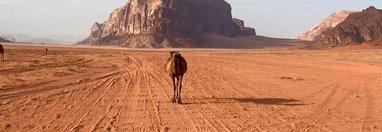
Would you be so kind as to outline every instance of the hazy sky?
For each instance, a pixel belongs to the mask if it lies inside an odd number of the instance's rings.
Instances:
[[[0,34],[17,34],[40,35],[82,35],[87,36],[93,23],[97,21],[101,22],[107,19],[111,11],[115,8],[125,4],[128,0],[0,0]],[[230,3],[233,9],[233,16],[241,19],[245,21],[247,26],[255,27],[259,35],[274,37],[294,38],[299,34],[307,30],[312,26],[335,11],[344,10],[361,10],[366,8],[371,5],[382,8],[382,0],[225,0]]]

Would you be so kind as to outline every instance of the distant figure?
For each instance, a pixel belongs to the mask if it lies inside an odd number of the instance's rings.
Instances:
[[[1,43],[0,45],[0,52],[1,58],[0,56],[0,61],[4,61],[5,60],[4,57],[5,59],[4,54],[5,50],[4,49]]]
[[[45,48],[45,55],[48,55],[48,48]]]
[[[171,98],[172,103],[175,103],[182,104],[181,97],[182,84],[183,76],[186,73],[187,69],[187,63],[185,59],[183,58],[179,52],[171,51],[170,54],[170,56],[167,60],[166,66],[165,66],[167,74],[172,78],[174,89],[174,94],[172,100]]]

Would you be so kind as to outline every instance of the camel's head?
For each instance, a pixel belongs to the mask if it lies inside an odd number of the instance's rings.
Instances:
[[[170,51],[170,56],[180,56],[181,55],[179,51]]]

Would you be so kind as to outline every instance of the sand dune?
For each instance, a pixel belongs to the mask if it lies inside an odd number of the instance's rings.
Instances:
[[[311,51],[297,50],[271,51],[263,50],[183,50],[182,54],[188,60],[189,70],[185,76],[183,94],[183,105],[169,103],[172,91],[170,78],[165,74],[163,67],[169,52],[162,50],[134,50],[98,48],[49,47],[49,55],[45,56],[43,47],[19,45],[6,45],[6,61],[0,64],[0,131],[307,131],[382,131],[382,96],[382,83],[382,50],[358,50]],[[268,38],[256,38],[262,40]]]

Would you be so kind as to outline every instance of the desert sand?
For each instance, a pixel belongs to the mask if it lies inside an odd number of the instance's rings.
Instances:
[[[227,49],[223,50],[180,50],[188,62],[189,69],[185,76],[182,97],[183,105],[170,103],[172,92],[171,81],[164,71],[164,65],[169,53],[165,50],[140,50],[102,47],[98,48],[54,46],[49,46],[49,54],[45,56],[44,46],[8,45],[6,47],[6,61],[0,64],[0,131],[145,131],[382,131],[382,73],[382,50],[234,50]]]

